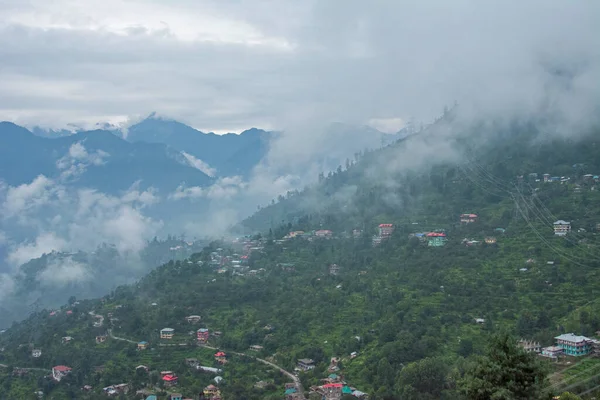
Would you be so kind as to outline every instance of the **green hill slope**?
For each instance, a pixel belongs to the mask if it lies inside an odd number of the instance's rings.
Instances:
[[[0,335],[2,363],[9,366],[49,368],[60,363],[74,368],[70,380],[56,384],[44,379],[12,377],[7,369],[0,386],[0,396],[14,399],[23,387],[51,394],[73,392],[80,398],[94,398],[105,385],[129,382],[137,389],[147,386],[161,390],[157,372],[139,377],[134,368],[141,363],[156,371],[172,370],[180,376],[178,391],[195,397],[215,376],[197,373],[184,364],[184,358],[197,357],[204,365],[217,366],[210,350],[196,346],[194,332],[199,326],[223,333],[209,339],[209,345],[229,352],[243,352],[267,359],[292,372],[299,358],[312,358],[317,368],[299,374],[304,389],[323,383],[332,356],[341,358],[339,373],[350,386],[370,394],[371,399],[399,398],[410,386],[418,398],[461,398],[455,389],[470,355],[480,353],[490,333],[504,329],[551,346],[553,337],[563,332],[591,335],[600,328],[596,296],[600,251],[595,225],[600,222],[600,187],[594,176],[600,168],[596,147],[600,132],[592,132],[578,140],[544,139],[526,125],[499,128],[475,141],[471,131],[449,137],[445,129],[423,132],[380,151],[367,153],[309,189],[288,196],[244,222],[247,227],[262,232],[262,238],[215,243],[187,261],[171,262],[153,271],[135,285],[121,287],[102,299],[64,307],[56,316],[44,310]],[[249,358],[233,358],[224,366],[220,386],[224,398],[249,399],[282,398],[286,377]],[[448,240],[439,247],[432,246],[417,233],[444,232]],[[374,247],[373,238],[382,222],[395,225],[393,233]],[[552,223],[557,219],[570,220],[572,229],[567,236],[554,236]],[[429,364],[437,371],[416,380],[408,372]],[[95,337],[107,331],[132,343],[109,337],[105,343],[96,344]],[[175,329],[174,340],[159,339],[159,330],[166,327]],[[332,238],[320,238],[306,232],[332,229]],[[95,318],[90,312],[106,317],[106,326],[94,327]],[[136,351],[136,341],[150,341],[150,350]],[[189,315],[201,315],[200,324],[190,325],[184,318]],[[290,231],[305,230],[304,236],[282,240]],[[477,214],[470,223],[461,223],[461,214]],[[273,383],[263,390],[253,387],[259,380]],[[41,358],[31,358],[32,348],[43,350]],[[543,173],[558,177],[558,181],[544,182]],[[92,393],[82,394],[80,386],[93,385]],[[337,275],[330,274],[331,263],[341,267]],[[63,336],[73,336],[73,343],[61,344]],[[257,353],[248,350],[251,345],[263,346]],[[248,255],[248,271],[244,267],[243,254]],[[426,358],[432,359],[422,364],[410,364]],[[104,372],[93,372],[103,364]]]

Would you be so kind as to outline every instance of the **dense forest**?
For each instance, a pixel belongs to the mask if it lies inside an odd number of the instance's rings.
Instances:
[[[196,399],[209,384],[217,384],[224,399],[280,399],[293,379],[259,360],[266,360],[291,373],[302,359],[311,360],[314,368],[298,372],[300,398],[313,398],[310,388],[323,385],[324,379],[342,380],[346,386],[373,399],[543,399],[568,391],[590,396],[597,382],[595,358],[582,370],[540,359],[515,345],[519,337],[551,346],[556,335],[569,332],[592,337],[600,327],[600,302],[596,300],[599,257],[598,225],[600,221],[600,159],[596,148],[600,132],[584,134],[577,140],[545,136],[526,124],[496,128],[493,141],[487,136],[474,140],[472,131],[445,140],[446,129],[426,131],[378,151],[361,153],[308,189],[288,194],[242,223],[252,235],[213,243],[185,260],[169,261],[133,285],[122,286],[98,300],[71,300],[60,309],[39,311],[2,334],[0,397],[14,399],[34,398],[39,390],[48,398],[104,398],[103,388],[127,382],[129,390],[122,398],[134,398],[136,391],[144,390],[164,396],[175,391]],[[72,368],[71,374],[59,382],[49,379],[50,369],[58,364]],[[552,224],[558,219],[570,222],[571,230],[566,236],[555,235]],[[190,366],[191,357],[204,366],[221,369],[219,379]],[[170,371],[180,378],[176,387],[166,387],[159,371]],[[196,330],[206,327],[211,334],[206,344],[198,346]],[[378,224],[393,224],[393,233],[381,237]],[[439,246],[422,233],[444,234]],[[174,328],[174,338],[161,338],[161,328]],[[227,363],[215,355],[217,349],[227,353]],[[148,349],[137,350],[139,341],[148,341]],[[194,314],[201,317],[196,324],[185,319]],[[42,350],[40,357],[32,357],[34,349]],[[358,398],[348,392],[343,398]],[[579,360],[565,361],[580,366]],[[573,393],[560,398],[577,398]]]

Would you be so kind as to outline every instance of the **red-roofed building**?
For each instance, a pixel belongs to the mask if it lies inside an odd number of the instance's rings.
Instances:
[[[426,234],[426,238],[428,242],[428,246],[435,247],[440,247],[445,245],[447,240],[446,234],[441,232],[431,232]]]
[[[54,380],[58,382],[66,376],[71,373],[72,369],[69,367],[63,365],[59,365],[52,368],[52,376]]]
[[[172,374],[167,374],[162,377],[163,382],[168,386],[173,386],[177,384],[178,382],[178,378],[176,375]]]
[[[226,357],[227,357],[226,353],[221,351],[220,351],[216,353],[215,354],[214,356],[216,361],[222,364],[226,363],[227,361]]]
[[[379,232],[379,236],[383,238],[391,236],[394,230],[394,228],[393,224],[380,224],[378,227]]]
[[[342,396],[343,384],[339,383],[332,383],[330,384],[326,384],[321,387],[322,391],[323,398],[326,400],[337,400],[341,399]]]

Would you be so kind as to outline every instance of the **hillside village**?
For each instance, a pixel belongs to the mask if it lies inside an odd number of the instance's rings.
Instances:
[[[500,226],[496,203],[469,204],[451,215],[382,216],[368,224],[329,225],[324,217],[315,217],[312,223],[290,224],[269,232],[216,242],[191,257],[162,266],[134,286],[119,288],[97,301],[70,301],[67,306],[38,312],[34,320],[56,333],[15,338],[8,330],[0,338],[5,344],[0,356],[14,379],[33,380],[40,399],[53,390],[71,389],[76,381],[78,394],[149,399],[235,399],[236,381],[246,379],[258,398],[306,399],[378,398],[376,386],[390,386],[390,382],[369,381],[374,369],[410,363],[441,351],[430,338],[456,342],[448,350],[468,357],[496,324],[516,325],[523,334],[519,346],[551,364],[559,371],[580,359],[596,359],[600,342],[590,333],[596,322],[584,318],[579,332],[569,320],[561,320],[559,335],[548,321],[541,325],[540,310],[530,317],[532,306],[543,308],[551,301],[568,301],[570,309],[577,311],[591,301],[587,294],[564,295],[573,290],[569,278],[586,285],[590,280],[572,274],[587,273],[588,269],[564,270],[570,262],[585,263],[568,250],[576,245],[591,252],[600,228],[600,215],[583,218],[566,209],[563,215],[552,214],[538,196],[548,196],[557,187],[563,190],[552,198],[578,199],[597,192],[598,176],[583,172],[557,177],[532,173],[516,176],[514,193],[505,204],[514,205],[514,217]],[[325,304],[334,324],[324,319],[311,326],[323,313],[310,309],[313,297]],[[372,310],[384,310],[387,303],[402,310],[401,322],[381,322],[382,316],[394,321],[396,311],[381,311],[376,319]],[[528,297],[528,310],[508,311],[517,294]],[[414,345],[389,352],[390,345],[399,342],[395,332],[402,332]],[[105,361],[90,366],[74,361],[82,350],[92,359]],[[282,304],[282,311],[264,309],[275,295]],[[132,364],[125,370],[112,360],[125,354]],[[433,330],[420,330],[423,340],[409,334],[425,326],[427,320]],[[536,337],[531,320],[545,328],[544,335]],[[455,179],[455,186],[468,184],[473,175],[463,180]],[[382,263],[388,259],[402,260],[399,265]],[[292,332],[284,320],[300,327]],[[371,355],[384,353],[385,363]],[[442,264],[447,276],[437,274]],[[570,318],[566,308],[559,318]],[[579,164],[573,164],[574,172],[584,168]],[[372,308],[364,298],[379,305]],[[408,354],[393,360],[394,354]],[[485,295],[477,294],[487,286]],[[18,342],[17,348],[5,347]],[[168,251],[181,251],[175,246]],[[409,348],[419,349],[414,355]]]

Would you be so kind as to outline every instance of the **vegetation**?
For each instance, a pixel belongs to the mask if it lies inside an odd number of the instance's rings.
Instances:
[[[57,316],[42,310],[1,335],[1,363],[9,366],[0,386],[0,397],[15,398],[39,389],[57,398],[100,396],[101,387],[128,381],[135,390],[148,386],[161,390],[157,372],[139,377],[135,367],[141,363],[154,371],[172,370],[180,376],[179,391],[193,397],[215,377],[194,371],[184,363],[185,358],[196,357],[205,365],[216,366],[212,350],[196,346],[195,328],[206,327],[223,335],[209,339],[209,345],[232,354],[223,371],[222,392],[227,399],[281,399],[287,377],[252,358],[232,355],[234,351],[254,355],[292,371],[299,358],[313,358],[317,368],[299,374],[304,389],[323,383],[331,357],[341,357],[341,374],[350,385],[370,394],[370,399],[544,399],[562,392],[583,393],[578,377],[560,385],[569,374],[566,370],[556,384],[545,379],[552,367],[516,347],[516,338],[523,337],[551,345],[555,335],[569,331],[591,336],[600,328],[600,303],[596,300],[599,253],[595,226],[600,220],[600,192],[586,174],[600,171],[594,135],[575,143],[557,139],[526,146],[535,136],[521,126],[512,137],[501,136],[486,146],[473,143],[478,159],[467,155],[463,164],[446,160],[421,170],[383,168],[406,141],[379,151],[361,155],[311,189],[289,195],[244,223],[260,233],[241,241],[216,242],[184,261],[169,261],[132,286],[123,286],[101,299],[65,306]],[[69,381],[55,384],[44,378],[9,376],[13,366],[48,368],[63,363],[74,371]],[[332,239],[305,238],[281,239],[292,230],[332,229]],[[443,230],[449,239],[443,247],[431,247],[412,233]],[[380,223],[394,223],[395,229],[390,238],[373,247],[372,236]],[[552,222],[558,218],[571,221],[573,230],[566,238],[553,235]],[[248,268],[257,272],[238,274],[229,261],[248,251]],[[547,184],[527,175],[536,171],[571,179]],[[167,326],[175,329],[175,339],[161,341],[158,331]],[[107,331],[132,343],[110,337],[105,343],[96,344],[95,337]],[[461,225],[459,215],[466,212],[478,214],[476,222]],[[199,325],[190,325],[184,317],[194,314],[202,315]],[[106,325],[95,328],[96,317],[89,312],[106,317]],[[149,341],[151,349],[138,351],[135,342]],[[329,274],[328,266],[334,263],[341,267],[338,275]],[[41,358],[31,358],[32,347],[44,350]],[[73,343],[61,344],[62,336],[73,336]],[[254,344],[264,347],[254,354],[247,349]],[[82,393],[81,386],[93,385],[92,393]],[[263,390],[253,387],[259,381],[269,382]],[[211,265],[214,255],[227,262]],[[485,243],[485,238],[494,237],[496,242]]]

